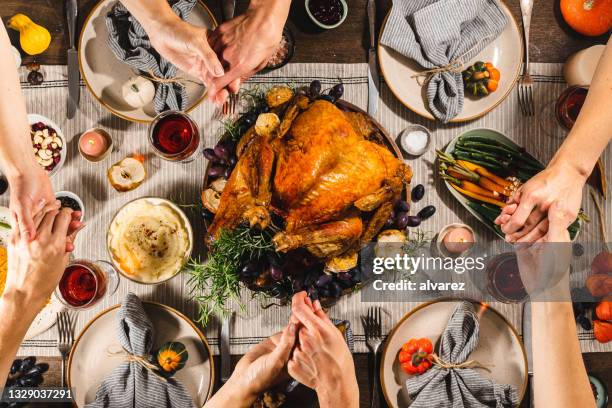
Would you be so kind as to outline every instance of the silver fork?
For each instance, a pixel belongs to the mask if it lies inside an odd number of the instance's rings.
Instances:
[[[524,116],[534,116],[533,81],[529,74],[529,48],[530,26],[533,3],[534,0],[520,0],[520,4],[522,17],[525,53],[524,66],[523,74],[519,81],[518,88],[518,97],[522,112]]]
[[[374,362],[371,374],[372,382],[371,402],[370,407],[373,408],[380,408],[380,398],[379,371],[378,367],[379,363],[379,349],[383,342],[382,336],[381,307],[369,307],[367,316],[362,316],[362,323],[364,328],[366,340],[366,345],[374,357]]]
[[[223,116],[233,116],[236,112],[236,107],[238,99],[238,95],[233,93],[230,93],[228,99],[224,102],[223,106],[222,111]]]
[[[71,349],[74,338],[70,315],[65,311],[57,312],[57,328],[58,336],[57,347],[62,357],[61,374],[61,386],[66,387],[65,374],[65,369],[66,359]]]

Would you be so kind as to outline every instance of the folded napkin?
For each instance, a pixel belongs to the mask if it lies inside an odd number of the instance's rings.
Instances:
[[[121,3],[117,3],[108,14],[106,20],[106,24],[109,32],[108,43],[116,57],[142,73],[148,75],[152,73],[155,77],[163,79],[171,79],[176,77],[177,68],[161,56],[151,45],[148,35],[140,24]],[[154,107],[157,114],[166,110],[186,110],[188,99],[185,87],[180,82],[155,82],[156,90],[154,101]],[[169,0],[172,10],[182,19],[186,19],[191,12],[197,0]]]
[[[381,43],[414,60],[426,70],[447,66],[453,62],[462,62],[466,64],[502,32],[508,20],[497,0],[394,0],[392,9],[381,38]],[[426,82],[428,106],[433,115],[442,122],[447,122],[459,114],[463,107],[464,92],[461,73],[457,69],[444,72],[431,73]],[[406,82],[415,78],[405,78]]]
[[[434,407],[473,408],[487,407],[506,408],[518,406],[519,402],[518,392],[515,386],[497,384],[488,379],[484,378],[476,371],[470,368],[443,368],[435,364],[431,369],[419,376],[411,376],[406,385],[412,403],[410,408],[430,408]],[[479,342],[479,324],[472,302],[461,302],[455,309],[441,337],[439,359],[443,362],[451,364],[464,364]]]
[[[102,383],[97,391],[95,401],[85,406],[90,408],[193,408],[194,404],[191,397],[182,385],[173,378],[164,379],[152,372],[136,361],[129,360],[116,367],[112,372]],[[125,352],[135,356],[147,357],[151,353],[151,349],[154,343],[154,328],[142,305],[140,300],[134,293],[129,293],[124,300],[117,315],[117,333],[119,341]],[[112,355],[107,358],[117,358]]]

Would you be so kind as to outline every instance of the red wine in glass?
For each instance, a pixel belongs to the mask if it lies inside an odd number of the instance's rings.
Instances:
[[[172,161],[188,161],[193,159],[200,146],[200,137],[198,127],[188,115],[184,113],[175,111],[167,111],[158,115],[152,123],[149,130],[150,141],[156,154],[164,159]]]
[[[490,294],[499,301],[506,303],[519,303],[527,297],[527,293],[523,284],[520,274],[516,255],[512,253],[498,255],[487,265],[488,287]]]
[[[109,269],[109,266],[105,263],[100,262],[96,263],[84,260],[77,260],[72,262],[67,266],[61,279],[58,288],[56,292],[61,300],[68,306],[74,308],[85,308],[94,304],[109,292],[113,293],[116,289],[118,282],[116,271]]]
[[[587,96],[588,88],[579,86],[572,86],[563,91],[557,100],[555,107],[555,112],[558,123],[566,129],[570,131],[576,121]]]

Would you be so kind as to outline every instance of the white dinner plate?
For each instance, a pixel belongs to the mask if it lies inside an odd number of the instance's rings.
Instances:
[[[31,324],[23,340],[29,340],[47,330],[55,324],[56,318],[56,314],[63,309],[63,306],[59,300],[53,294],[46,306],[40,311]],[[11,230],[0,227],[0,246],[6,247],[10,236]],[[0,222],[2,222],[10,225],[10,210],[6,207],[0,207]]]
[[[128,65],[118,60],[113,53],[107,43],[108,33],[105,19],[108,13],[118,0],[102,0],[95,6],[86,19],[81,32],[78,51],[81,74],[87,87],[93,96],[106,108],[114,114],[124,119],[135,122],[146,123],[151,122],[156,115],[152,102],[143,108],[135,109],[126,104],[123,100],[121,89],[123,84],[131,77],[135,75],[135,71]],[[213,29],[217,26],[215,18],[208,8],[202,1],[198,1],[187,21],[197,26]],[[188,98],[187,113],[193,109],[202,102],[205,96],[205,89],[203,85],[190,82],[185,83]],[[184,73],[179,71],[176,76],[184,78],[190,78]]]
[[[491,62],[500,70],[501,77],[498,89],[486,97],[475,99],[466,95],[463,110],[450,122],[461,122],[473,120],[487,113],[498,105],[509,95],[520,74],[523,58],[523,43],[518,25],[510,10],[504,3],[500,2],[501,7],[508,18],[508,23],[500,35],[468,63],[467,66],[476,61]],[[428,109],[424,93],[416,79],[410,77],[424,70],[420,65],[386,46],[379,43],[378,50],[380,69],[387,85],[398,100],[405,106],[419,115],[428,119],[434,120],[433,116]],[[386,18],[380,33],[385,30]]]
[[[73,390],[73,399],[78,408],[94,401],[97,390],[104,379],[118,366],[123,363],[122,358],[108,357],[107,350],[115,350],[121,346],[116,336],[117,328],[117,315],[121,305],[116,305],[103,311],[91,320],[83,329],[77,338],[69,355],[67,378],[68,384]],[[211,395],[214,382],[214,367],[211,350],[203,334],[186,316],[171,307],[157,303],[142,301],[144,308],[152,322],[155,329],[154,351],[168,341],[178,341],[184,344],[189,356],[185,366],[173,376],[184,385],[197,407],[202,407]]]
[[[387,338],[381,361],[381,386],[388,405],[392,408],[407,408],[410,404],[405,384],[409,376],[402,370],[398,361],[398,354],[403,344],[413,338],[429,338],[435,347],[451,316],[459,301],[440,300],[423,304],[407,313],[396,325]],[[504,317],[489,306],[474,301],[476,311],[480,318],[480,330],[479,343],[468,359],[477,361],[490,370],[475,368],[482,376],[490,379],[500,384],[510,384],[517,387],[520,401],[525,394],[527,383],[527,363],[525,351],[516,331]]]

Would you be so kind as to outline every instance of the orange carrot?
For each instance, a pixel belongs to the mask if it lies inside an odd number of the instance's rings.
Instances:
[[[480,186],[469,181],[462,181],[461,183],[461,187],[467,191],[482,195],[482,196],[489,197],[495,199],[499,199],[499,194],[493,191],[488,190]]]
[[[466,196],[477,200],[480,201],[492,204],[500,207],[504,207],[505,203],[495,199],[478,194],[464,189],[452,183],[449,184],[455,189],[462,194]]]
[[[483,176],[482,175],[479,179],[479,183],[478,184],[483,188],[490,191],[494,191],[500,194],[505,194],[506,189],[502,186],[497,184],[489,179]]]
[[[448,174],[460,180],[471,180],[470,178],[463,174],[453,170],[449,168],[447,171]]]
[[[476,172],[478,174],[491,180],[497,184],[504,187],[508,187],[513,183],[500,177],[494,174],[485,168],[481,166],[475,164],[464,160],[457,160],[457,163],[462,166],[469,170]]]

